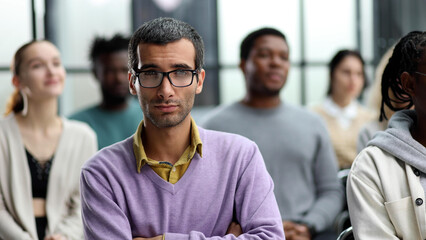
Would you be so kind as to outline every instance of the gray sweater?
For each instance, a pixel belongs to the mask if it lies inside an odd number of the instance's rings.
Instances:
[[[316,231],[320,232],[331,226],[334,219],[341,209],[343,198],[343,190],[337,179],[337,163],[326,128],[320,118],[306,110],[283,103],[278,107],[270,109],[259,109],[248,107],[240,103],[235,103],[228,106],[222,106],[212,111],[200,125],[206,128],[216,130],[240,134],[256,142],[264,158],[267,168],[275,183],[275,194],[280,210],[281,215],[284,220],[288,220],[307,223],[314,226]]]

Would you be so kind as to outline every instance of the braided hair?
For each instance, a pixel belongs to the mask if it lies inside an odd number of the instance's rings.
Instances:
[[[425,52],[426,46],[426,32],[416,31],[412,31],[402,38],[400,40],[396,45],[388,63],[385,68],[382,76],[381,87],[382,98],[380,114],[380,121],[387,118],[384,108],[385,103],[392,111],[398,111],[404,109],[409,109],[414,105],[413,100],[407,92],[403,90],[400,76],[403,72],[407,72],[413,74],[417,69],[418,64],[422,56]],[[395,106],[391,103],[403,104],[403,106]],[[394,97],[390,97],[390,93],[391,91]]]

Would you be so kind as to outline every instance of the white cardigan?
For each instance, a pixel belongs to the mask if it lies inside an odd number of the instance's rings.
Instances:
[[[347,183],[347,197],[351,221],[353,228],[355,239],[375,239],[426,239],[426,204],[425,193],[420,182],[419,171],[402,161],[374,146],[371,146],[364,149],[357,157],[352,166]]]
[[[48,221],[48,234],[61,233],[69,239],[83,239],[81,216],[79,182],[81,165],[97,151],[97,142],[95,133],[87,124],[62,118],[63,130],[52,163],[48,183],[46,202],[46,213]],[[32,202],[31,178],[24,146],[14,114],[10,114],[5,118],[0,120],[0,239],[38,239]]]

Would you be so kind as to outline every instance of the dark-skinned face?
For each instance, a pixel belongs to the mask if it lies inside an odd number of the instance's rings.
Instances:
[[[244,73],[248,91],[253,94],[268,96],[274,96],[279,94],[286,81],[290,65],[289,60],[289,50],[286,41],[281,37],[273,35],[265,35],[256,39],[247,59],[241,62],[240,66]]]
[[[128,70],[127,65],[128,55],[126,50],[116,52],[103,54],[98,57],[95,62],[94,71],[95,75],[99,82],[101,86],[102,92],[106,102],[119,104],[125,101],[129,95],[129,87],[127,77]]]

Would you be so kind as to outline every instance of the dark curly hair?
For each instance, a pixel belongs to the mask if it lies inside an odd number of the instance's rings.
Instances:
[[[382,103],[381,101],[380,121],[387,118],[384,109],[384,104],[394,111],[398,111],[404,109],[409,109],[414,105],[413,100],[409,94],[403,90],[400,77],[403,72],[407,72],[412,75],[417,70],[418,64],[422,56],[425,52],[426,42],[426,32],[416,31],[412,31],[402,38],[400,40],[396,45],[388,63],[385,68],[382,77],[381,83]],[[391,103],[403,104],[403,106],[395,106]],[[394,98],[389,97],[390,90],[393,94]]]
[[[113,53],[121,51],[127,51],[130,39],[120,34],[116,34],[110,39],[109,39],[102,37],[96,37],[93,42],[91,46],[89,57],[89,58],[94,66],[96,60],[100,55]]]
[[[245,37],[240,46],[240,59],[243,60],[247,60],[251,50],[254,44],[255,40],[265,35],[272,35],[277,36],[283,38],[288,46],[286,38],[284,34],[278,30],[273,28],[262,28],[250,33],[250,34]]]

